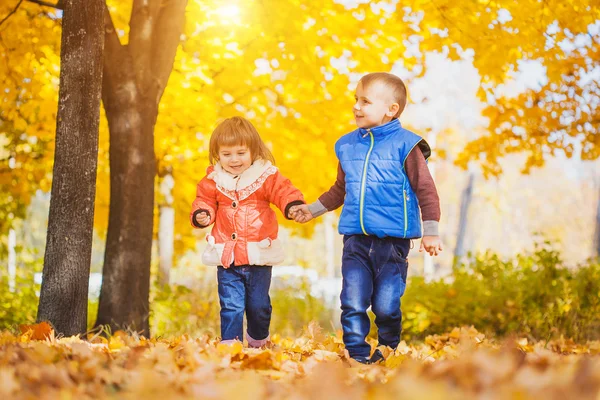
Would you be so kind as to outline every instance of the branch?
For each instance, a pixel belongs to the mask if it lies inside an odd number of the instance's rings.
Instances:
[[[104,17],[105,33],[105,50],[110,54],[117,52],[121,52],[123,47],[121,44],[111,17],[111,15],[108,7],[106,4],[105,9]]]
[[[134,0],[130,20],[129,43],[128,48],[130,52],[135,75],[139,77],[137,80],[141,87],[147,87],[151,82],[152,72],[151,59],[152,50],[153,43],[152,39],[156,36],[155,30],[157,29],[157,19],[161,6],[160,0]]]
[[[129,60],[117,34],[107,5],[105,5],[104,19],[105,29],[104,55],[103,74],[102,97],[105,108],[112,103],[108,98],[111,94],[115,93],[116,85],[118,85],[118,75],[120,69],[126,69]]]
[[[185,10],[188,0],[172,0],[162,6],[154,28],[152,32],[151,63],[150,67],[152,72],[153,89],[150,93],[154,95],[158,105],[172,71],[176,52],[180,42],[180,37],[183,29]]]
[[[15,7],[7,16],[0,21],[0,26],[11,16],[17,11],[21,4],[24,0],[19,0],[18,4]]]
[[[57,3],[53,4],[42,0],[26,0],[29,2],[37,4],[42,6],[51,7],[56,9],[63,10],[64,8],[63,4],[63,0],[58,0]]]

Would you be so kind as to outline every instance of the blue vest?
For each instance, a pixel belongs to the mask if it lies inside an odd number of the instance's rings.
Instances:
[[[345,185],[346,193],[338,231],[345,235],[359,234],[372,235],[379,237],[418,238],[422,236],[421,219],[418,201],[409,181],[404,168],[405,161],[408,155],[415,146],[420,146],[426,159],[430,156],[429,146],[421,137],[403,128],[399,120],[395,119],[383,125],[368,129],[358,129],[341,137],[335,145],[335,150],[345,175]]]

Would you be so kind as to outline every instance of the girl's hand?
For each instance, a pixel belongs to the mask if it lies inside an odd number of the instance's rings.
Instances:
[[[195,217],[196,222],[200,225],[204,226],[208,226],[210,222],[210,216],[205,212],[200,212],[202,213],[198,213]]]
[[[294,219],[297,223],[305,223],[313,219],[313,215],[309,210],[308,205],[304,204],[302,205],[292,206],[290,209],[290,217]]]
[[[427,251],[431,256],[436,256],[443,250],[441,240],[439,236],[424,236],[422,239],[419,252]]]

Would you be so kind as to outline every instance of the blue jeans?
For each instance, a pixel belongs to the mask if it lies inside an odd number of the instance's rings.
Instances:
[[[370,330],[370,322],[367,311],[370,305],[375,317],[375,323],[378,329],[378,337],[379,345],[384,345],[395,349],[400,342],[401,322],[400,298],[405,293],[408,264],[406,258],[410,249],[410,240],[397,238],[380,238],[362,235],[345,235],[342,262],[342,272],[343,282],[341,296],[343,339],[345,346],[351,357],[369,357],[371,348],[365,340]]]
[[[245,310],[247,319],[247,331],[249,336],[256,340],[261,340],[268,337],[272,310],[269,292],[272,270],[272,266],[249,266],[233,266],[227,269],[219,265],[217,273],[220,304],[221,336],[222,340],[243,340],[243,318]]]

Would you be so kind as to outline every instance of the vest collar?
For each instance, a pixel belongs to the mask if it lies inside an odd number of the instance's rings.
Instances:
[[[359,134],[363,137],[367,137],[370,131],[375,137],[380,136],[384,136],[394,132],[396,132],[403,128],[402,127],[400,122],[397,118],[391,121],[382,125],[367,129],[363,128],[359,128]]]

